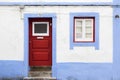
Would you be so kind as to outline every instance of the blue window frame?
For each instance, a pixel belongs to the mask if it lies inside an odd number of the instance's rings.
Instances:
[[[84,13],[70,13],[70,49],[73,49],[75,45],[76,46],[85,47],[83,46],[87,47],[91,46],[95,47],[96,50],[100,49],[99,48],[99,13],[94,13],[96,12],[90,13],[86,13],[88,12]],[[74,40],[74,17],[94,17],[95,19],[95,41],[93,42],[81,42],[75,43]]]

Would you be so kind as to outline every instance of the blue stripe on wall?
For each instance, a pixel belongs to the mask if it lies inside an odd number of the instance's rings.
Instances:
[[[12,78],[10,77],[14,78],[17,77],[15,78],[19,77],[23,77],[27,75],[24,73],[25,69],[25,65],[23,61],[10,61],[4,60],[6,61],[0,61],[0,78]]]
[[[115,18],[116,15],[119,15],[120,17],[120,8],[118,7],[114,7],[113,14],[113,32],[114,32],[113,36],[114,34],[113,38],[114,42],[113,47],[114,45],[113,49],[114,47],[113,51],[114,49],[113,53],[114,51],[113,55],[114,54],[113,58],[114,62],[113,61],[114,66],[113,64],[114,72],[113,70],[114,75],[113,76],[115,80],[120,80],[120,18]]]
[[[28,5],[26,6],[33,5],[51,5],[49,6],[56,5],[54,6],[61,5],[74,5],[72,6],[77,5],[97,5],[95,6],[100,5],[112,5],[112,2],[0,2],[0,4],[1,6],[6,5],[12,5],[10,6],[15,5],[21,5],[19,6],[24,5]]]
[[[113,64],[105,63],[100,63],[96,64],[98,63],[94,64],[90,63],[86,64],[88,63],[82,63],[84,64],[80,63],[61,63],[57,65],[58,70],[57,72],[57,76],[58,80],[113,80],[112,73],[112,68],[113,70],[112,65]]]

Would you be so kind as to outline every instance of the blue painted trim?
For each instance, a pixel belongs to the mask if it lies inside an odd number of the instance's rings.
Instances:
[[[113,79],[113,74],[112,72],[113,68],[111,63],[58,63],[57,66],[58,66],[57,75],[58,76],[57,79],[60,80],[120,80],[118,79]]]
[[[99,48],[99,13],[93,13],[95,12],[91,13],[93,12],[89,13],[85,12],[87,13],[70,13],[70,49],[73,49],[74,46],[83,46],[81,47],[86,46],[84,47],[90,46],[94,46],[97,51]],[[89,43],[74,43],[73,40],[73,29],[74,17],[95,17],[95,42]]]
[[[2,60],[4,61],[0,61],[0,79],[3,78],[18,78],[26,76],[26,74],[24,72],[25,68],[24,67],[25,63],[24,65],[23,61],[7,60]]]
[[[120,32],[120,18],[115,18],[116,15],[119,15],[120,17],[120,8],[114,7],[113,10],[113,56],[114,54],[113,59],[114,63],[113,61],[114,66],[113,64],[114,72],[113,70],[114,75],[112,76],[116,79],[114,80],[120,80],[120,34],[119,36]]]
[[[113,5],[113,3],[111,2],[0,2],[0,6],[7,5],[12,5],[10,6],[15,5],[28,5],[26,6],[35,5],[51,5],[49,6],[56,5],[54,6],[61,5],[74,5],[72,6],[77,5],[81,5],[79,6],[84,5],[97,5],[95,6],[100,5]]]
[[[113,4],[116,5],[120,5],[120,0],[113,0]]]
[[[24,14],[24,58],[25,62],[24,60],[25,64],[25,71],[26,69],[25,73],[28,77],[29,65],[28,66],[29,60],[28,62],[29,58],[29,46],[28,42],[29,40],[29,36],[28,38],[29,34],[28,35],[29,31],[29,23],[28,19],[31,18],[38,18],[45,17],[43,18],[47,17],[51,17],[52,19],[52,73],[53,77],[56,77],[57,70],[56,69],[56,64],[57,66],[56,61],[56,14],[52,13],[48,13],[47,15],[47,13],[43,14],[33,14],[29,13],[31,14],[27,13],[29,14]]]

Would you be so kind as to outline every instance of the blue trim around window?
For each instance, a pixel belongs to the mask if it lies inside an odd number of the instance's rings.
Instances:
[[[29,39],[29,33],[28,35],[29,31],[29,23],[28,19],[31,18],[42,18],[40,17],[47,18],[45,17],[50,18],[48,17],[52,18],[52,76],[55,77],[56,77],[56,71],[57,73],[56,67],[56,63],[57,65],[56,60],[56,14],[52,13],[48,13],[47,15],[47,13],[43,14],[36,14],[26,13],[28,14],[24,14],[24,58],[25,68],[25,72],[26,76],[28,76],[29,68],[29,63],[28,65],[29,61],[29,43],[28,45],[29,41],[28,43]]]
[[[99,48],[99,13],[91,13],[93,12],[89,13],[85,12],[87,13],[70,13],[70,49],[73,49],[75,45],[76,46],[80,46],[82,47],[86,46],[84,47],[91,46],[95,47],[96,50],[100,49]],[[74,17],[95,17],[95,42],[91,42],[87,43],[88,42],[84,43],[74,43],[73,40],[73,27],[74,23],[73,25],[74,21]]]

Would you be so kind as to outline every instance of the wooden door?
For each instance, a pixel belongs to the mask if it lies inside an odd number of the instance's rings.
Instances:
[[[51,66],[52,64],[52,18],[30,18],[29,21],[29,65],[32,66]]]

